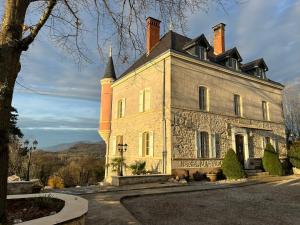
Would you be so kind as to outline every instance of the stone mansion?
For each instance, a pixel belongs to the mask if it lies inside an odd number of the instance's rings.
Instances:
[[[110,162],[112,158],[119,157],[118,144],[128,144],[127,151],[123,153],[127,165],[139,160],[146,161],[146,169],[167,174],[175,173],[187,169],[191,171],[208,172],[213,169],[220,167],[226,151],[231,148],[235,151],[240,161],[245,169],[254,169],[260,166],[261,160],[266,143],[271,143],[279,153],[280,157],[286,157],[285,136],[285,129],[283,121],[282,96],[283,85],[269,79],[266,74],[268,67],[262,58],[244,64],[237,48],[225,49],[225,24],[221,23],[213,27],[214,37],[213,46],[208,42],[204,34],[192,39],[171,30],[160,38],[160,21],[150,17],[147,19],[146,36],[146,53],[142,56],[122,74],[116,77],[112,56],[110,55],[104,75],[101,81],[101,109],[99,133],[106,143],[106,161]],[[107,182],[113,174],[109,167],[106,173]],[[130,170],[126,169],[124,175],[131,175]]]

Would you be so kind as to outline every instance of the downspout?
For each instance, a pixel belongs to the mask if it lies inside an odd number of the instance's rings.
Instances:
[[[108,139],[106,145],[106,153],[105,168],[105,180],[107,180],[108,174],[108,168],[109,160],[108,162],[109,158],[109,148],[110,136],[111,136],[109,133]]]
[[[163,94],[162,98],[163,102],[162,107],[162,120],[163,138],[163,149],[162,153],[163,161],[163,174],[166,174],[167,162],[167,158],[166,141],[166,114],[165,110],[166,104],[165,98],[166,94],[165,95],[166,88],[166,84],[165,63],[165,58],[163,61]]]

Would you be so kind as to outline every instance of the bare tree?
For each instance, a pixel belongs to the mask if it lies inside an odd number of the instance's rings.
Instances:
[[[284,91],[283,106],[286,130],[287,139],[287,143],[289,146],[289,139],[292,135],[295,138],[300,138],[300,91],[300,87],[299,83],[298,83],[291,85],[287,85]]]
[[[174,27],[184,31],[187,12],[193,12],[200,9],[207,9],[209,0],[4,0],[4,12],[0,29],[0,139],[0,223],[5,221],[6,194],[7,190],[8,146],[9,142],[8,129],[9,114],[11,105],[14,87],[17,77],[21,69],[20,58],[23,52],[27,51],[29,47],[35,40],[41,29],[48,29],[50,38],[60,47],[66,50],[80,62],[90,60],[87,56],[87,49],[84,43],[83,38],[85,33],[89,32],[83,19],[91,15],[97,23],[96,28],[97,32],[97,44],[100,55],[102,52],[102,46],[105,46],[107,42],[112,40],[118,44],[118,55],[121,60],[127,63],[129,54],[132,48],[139,53],[143,51],[145,19],[147,15],[154,14],[158,16],[166,26],[171,20]],[[223,6],[222,0],[214,0],[215,3]],[[28,22],[37,19],[32,25]]]

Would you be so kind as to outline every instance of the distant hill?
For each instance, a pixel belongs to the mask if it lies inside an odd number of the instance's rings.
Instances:
[[[51,151],[56,152],[65,150],[70,148],[77,144],[96,144],[96,142],[82,141],[80,141],[78,142],[64,143],[60,144],[47,147],[44,147],[43,150],[47,151]]]
[[[105,157],[105,144],[104,142],[96,143],[82,142],[78,142],[76,143],[70,143],[62,144],[43,149],[41,150],[46,153],[49,153],[56,154],[60,156],[72,157],[91,156],[99,158]]]

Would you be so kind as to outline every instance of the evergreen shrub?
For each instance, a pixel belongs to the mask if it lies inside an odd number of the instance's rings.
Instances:
[[[263,167],[266,172],[269,172],[270,176],[271,175],[281,176],[285,174],[284,173],[282,165],[279,159],[279,155],[276,152],[273,146],[269,143],[268,143],[264,151],[264,155],[262,160],[263,164]]]
[[[229,149],[226,154],[221,167],[222,171],[226,178],[227,179],[240,179],[245,177],[245,173],[238,159],[236,154],[233,149]]]

